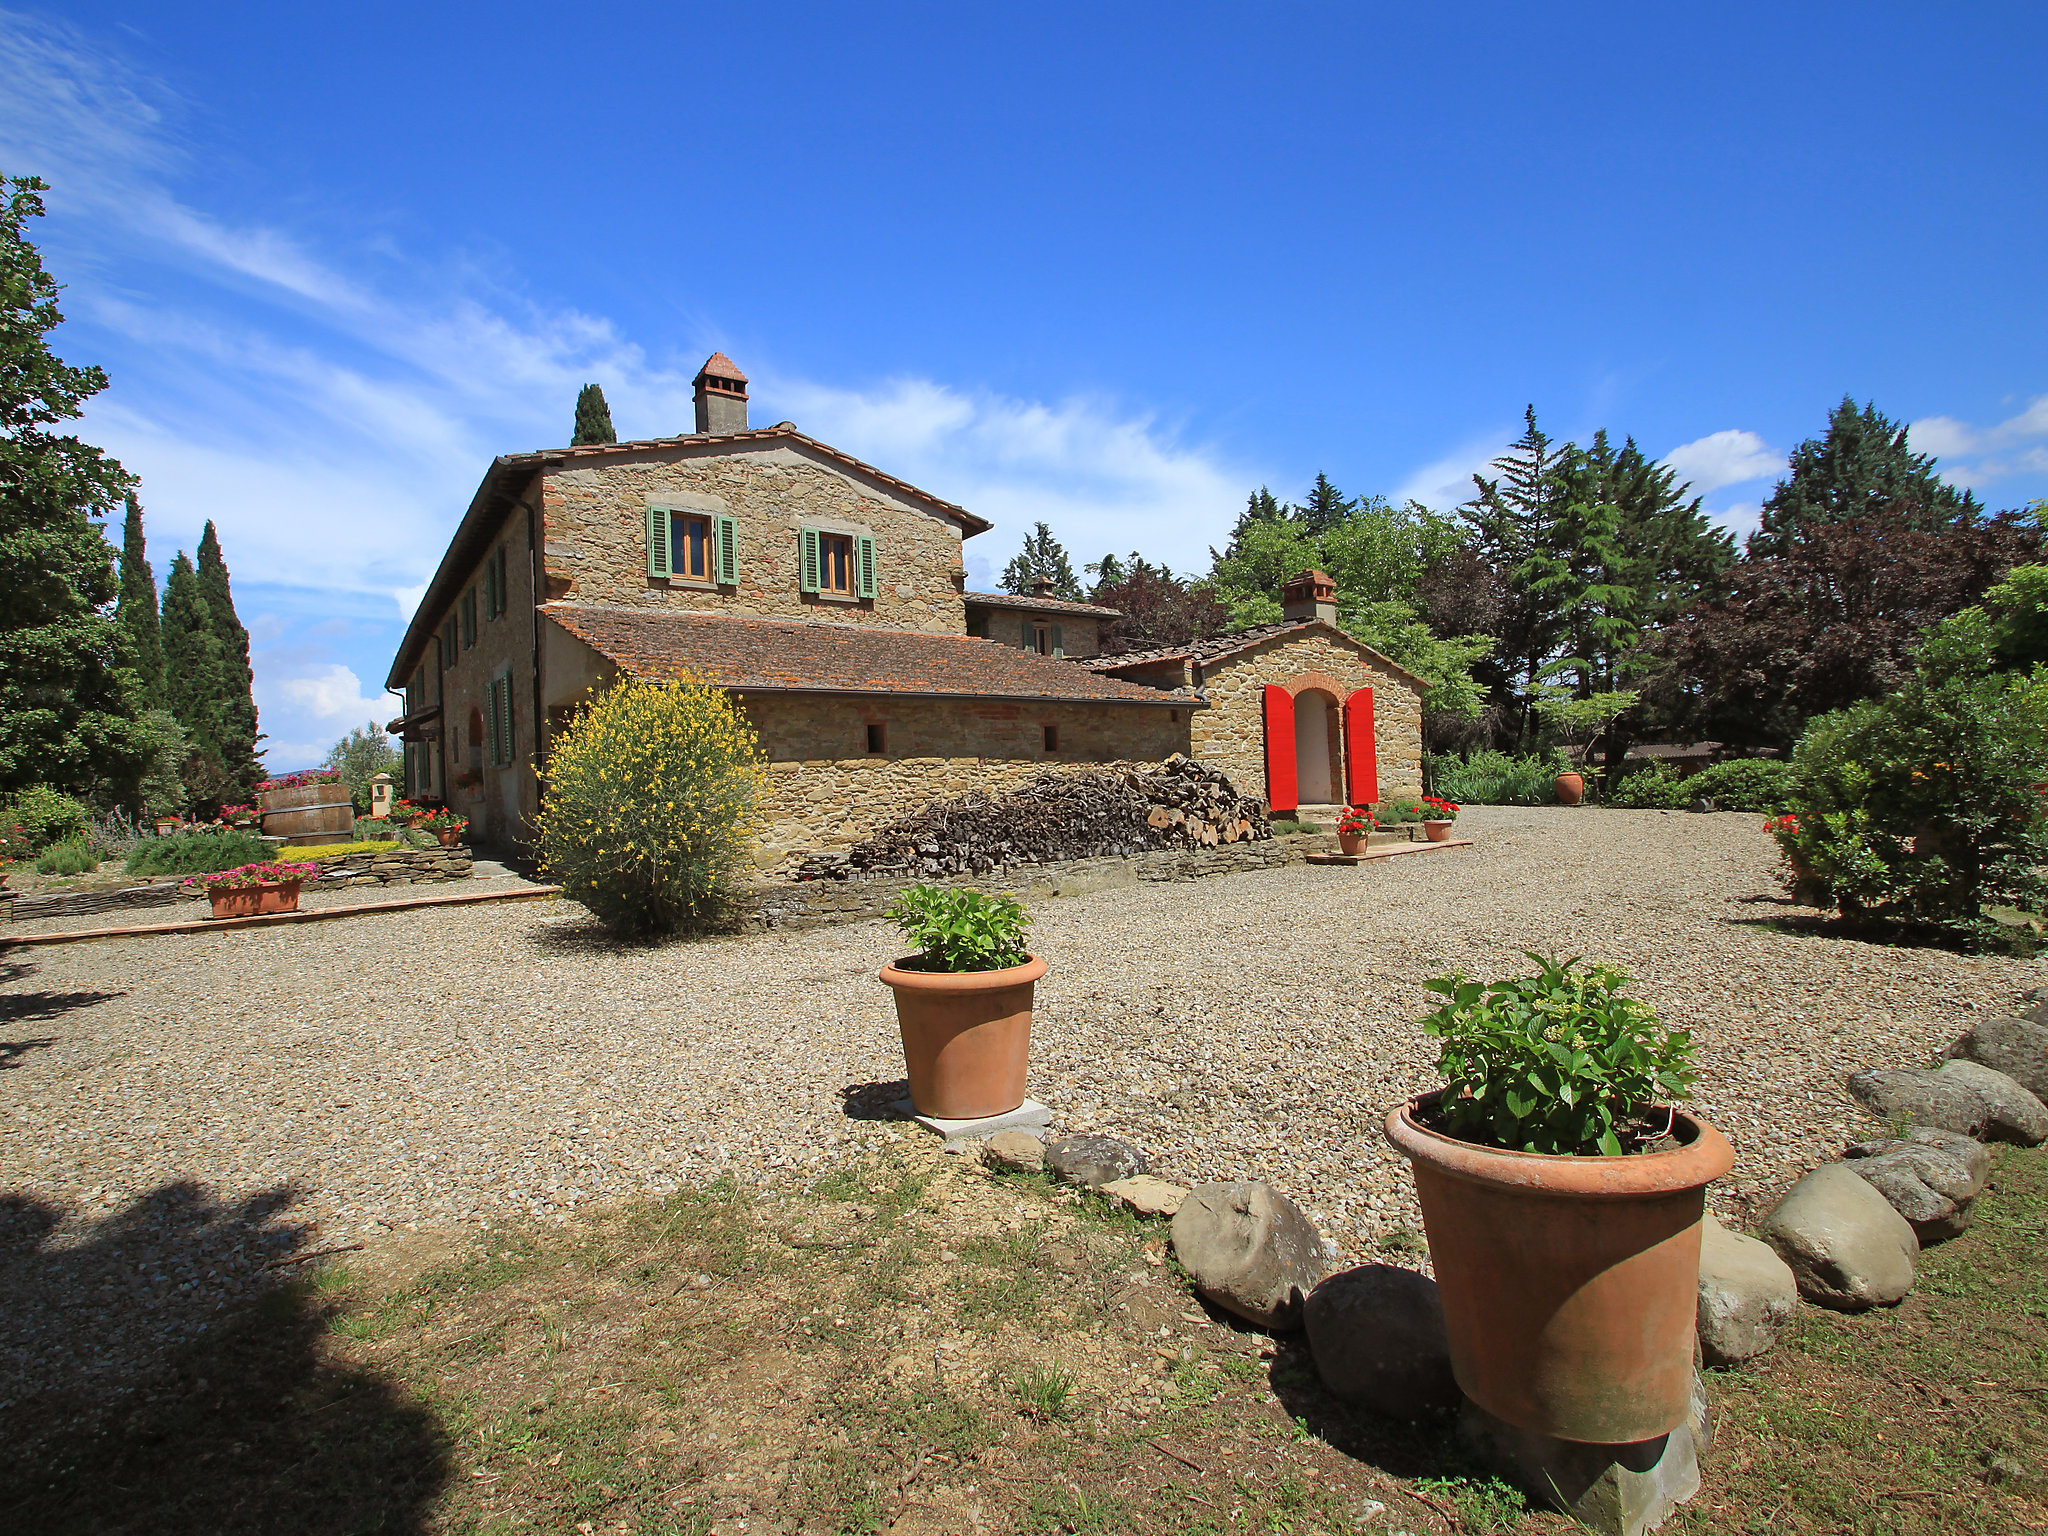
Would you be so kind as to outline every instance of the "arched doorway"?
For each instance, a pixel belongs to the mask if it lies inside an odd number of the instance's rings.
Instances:
[[[1323,805],[1339,803],[1337,699],[1318,688],[1300,690],[1294,697],[1294,717],[1296,784],[1300,804]]]

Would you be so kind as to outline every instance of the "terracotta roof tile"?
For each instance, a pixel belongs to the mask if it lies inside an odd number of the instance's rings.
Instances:
[[[699,369],[698,380],[708,375],[735,380],[743,383],[747,382],[747,377],[723,352],[714,352]]]
[[[968,636],[942,635],[826,621],[777,620],[661,610],[550,603],[539,611],[634,676],[660,679],[684,672],[735,690],[939,696],[1206,707],[1199,697],[1159,690],[1096,674],[1077,664]]]
[[[1428,682],[1325,620],[1310,618],[1254,626],[1183,645],[1084,659],[1075,664],[1092,671],[1112,675],[1126,669],[1169,661],[1186,660],[1206,665],[1293,631],[1322,627],[1371,656],[1376,664],[1426,690]]]
[[[1002,593],[986,593],[969,591],[963,594],[968,605],[1026,611],[1056,613],[1069,613],[1112,618],[1121,616],[1121,609],[1056,598],[1043,598],[1024,594]]]

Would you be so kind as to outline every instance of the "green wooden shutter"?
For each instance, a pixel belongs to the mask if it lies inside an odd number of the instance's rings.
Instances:
[[[492,679],[487,685],[484,713],[485,719],[485,755],[488,762],[495,767],[498,759],[498,738],[496,697],[497,681]]]
[[[855,539],[855,555],[857,567],[856,580],[858,595],[866,599],[873,599],[876,593],[875,542],[871,536],[861,535]]]
[[[1053,657],[1064,657],[1062,626],[1058,624],[1052,624],[1050,634]]]
[[[511,698],[510,677],[499,680],[500,732],[501,766],[509,766],[515,759]]]
[[[806,593],[817,593],[820,588],[820,550],[819,531],[814,528],[805,527],[799,529],[800,545],[800,591]]]
[[[718,515],[713,518],[715,581],[722,585],[737,585],[737,540],[736,521],[732,516]]]
[[[667,508],[649,507],[648,512],[647,551],[647,570],[650,578],[667,578],[671,576],[670,514]]]

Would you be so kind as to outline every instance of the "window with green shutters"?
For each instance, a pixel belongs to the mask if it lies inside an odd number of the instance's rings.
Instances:
[[[484,709],[485,746],[487,759],[495,767],[509,767],[515,759],[511,677],[502,674],[487,685]]]
[[[477,631],[477,593],[473,585],[465,590],[459,606],[462,649],[466,650],[475,646]]]
[[[485,561],[485,618],[492,621],[509,611],[507,546],[500,545]]]
[[[876,592],[875,543],[873,537],[862,535],[855,539],[856,582],[857,594],[864,599],[872,599]]]
[[[799,528],[799,592],[873,599],[877,588],[877,554],[873,536],[837,534],[811,527]]]
[[[799,531],[799,586],[801,592],[816,594],[820,588],[820,533],[816,528],[802,527]]]
[[[721,585],[736,585],[738,561],[737,552],[737,522],[732,516],[720,515],[713,519],[715,566],[714,580]]]

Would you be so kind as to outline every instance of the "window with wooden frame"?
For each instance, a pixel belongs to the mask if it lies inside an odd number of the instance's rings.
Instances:
[[[671,542],[671,575],[678,579],[711,582],[714,565],[714,553],[712,520],[708,514],[703,515],[674,512],[670,518]]]
[[[648,577],[658,580],[670,579],[725,585],[737,584],[737,522],[729,515],[649,506],[647,531]]]
[[[805,593],[836,597],[872,599],[876,591],[876,554],[874,538],[864,534],[843,534],[809,527],[799,528],[799,589]]]
[[[871,722],[865,725],[866,751],[870,754],[882,754],[886,752],[887,744],[887,729],[885,723]]]
[[[1028,621],[1026,636],[1026,647],[1041,655],[1064,657],[1062,625],[1046,621]]]

